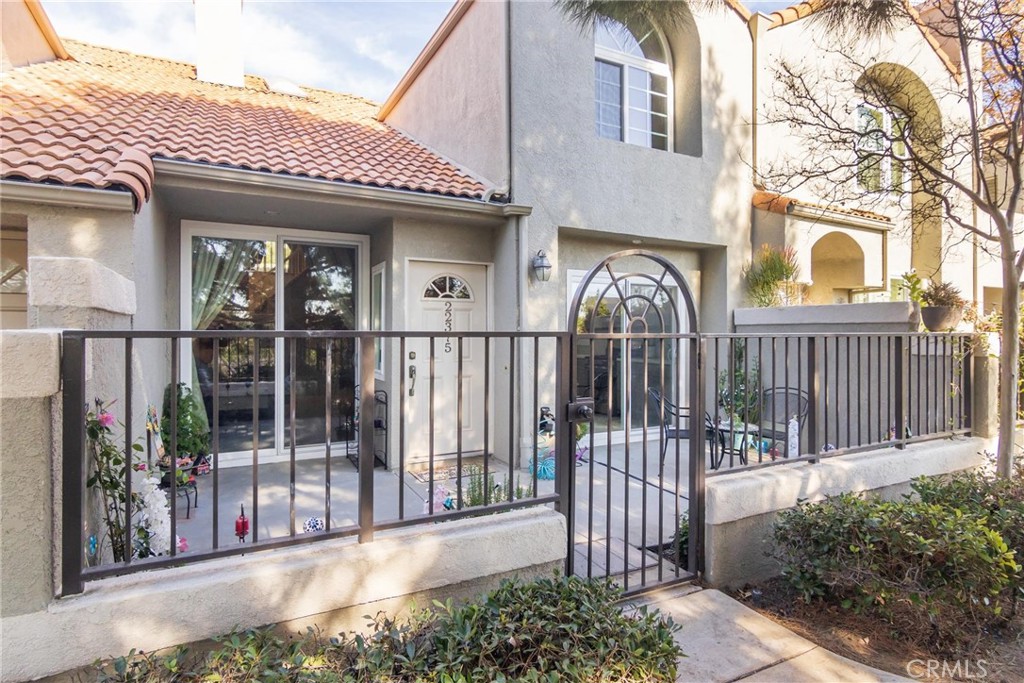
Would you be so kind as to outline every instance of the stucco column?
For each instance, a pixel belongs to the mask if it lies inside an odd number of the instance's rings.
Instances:
[[[51,404],[59,389],[59,337],[56,331],[20,330],[0,332],[0,500],[0,572],[0,616],[5,618],[44,609],[53,594],[53,537],[54,502],[52,453],[53,435],[51,416]]]

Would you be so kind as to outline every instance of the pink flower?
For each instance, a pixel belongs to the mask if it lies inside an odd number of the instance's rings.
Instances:
[[[99,413],[98,421],[102,427],[110,427],[114,424],[115,420],[114,415],[104,411]]]
[[[185,552],[189,550],[189,545],[188,547],[187,539],[183,537],[178,537],[178,552]]]
[[[133,467],[135,471],[146,471],[148,466],[144,463],[137,463],[133,465]]]

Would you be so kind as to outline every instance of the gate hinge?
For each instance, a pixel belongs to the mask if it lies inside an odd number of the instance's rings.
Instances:
[[[570,422],[592,422],[594,417],[594,401],[590,398],[584,398],[567,404],[566,419]]]

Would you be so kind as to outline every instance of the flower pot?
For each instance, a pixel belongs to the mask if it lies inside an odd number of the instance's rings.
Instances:
[[[946,306],[922,306],[920,310],[922,322],[927,330],[934,332],[947,331],[955,329],[962,319],[963,313],[962,307]]]

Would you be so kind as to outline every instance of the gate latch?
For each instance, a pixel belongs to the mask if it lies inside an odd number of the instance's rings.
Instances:
[[[567,405],[566,419],[570,422],[592,422],[594,415],[594,403],[593,399],[587,398],[585,399],[580,399]]]

